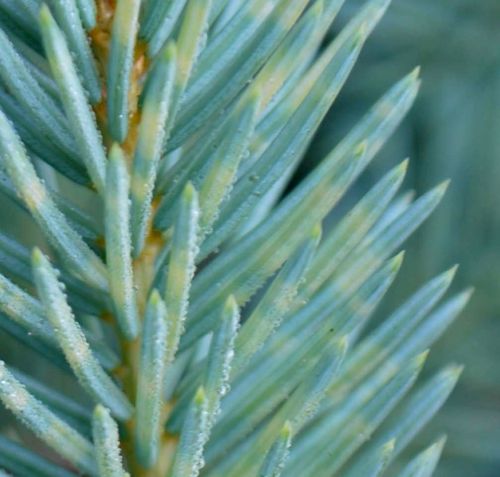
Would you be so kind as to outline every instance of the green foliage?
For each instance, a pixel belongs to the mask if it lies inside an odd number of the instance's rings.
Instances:
[[[120,477],[126,475],[122,466],[119,445],[119,440],[118,427],[105,407],[100,406],[102,405],[97,405],[93,413],[92,426],[92,433],[99,473],[103,477]]]
[[[445,428],[449,436],[436,474],[440,477],[488,477],[496,474],[500,464],[500,454],[495,443],[500,439],[500,408],[498,398],[500,375],[497,347],[500,325],[498,318],[500,303],[497,274],[500,266],[498,197],[500,144],[499,86],[500,56],[493,46],[499,42],[499,32],[495,20],[500,16],[500,3],[495,0],[444,0],[437,2],[430,0],[397,0],[391,7],[374,33],[333,111],[325,120],[297,176],[302,175],[333,146],[342,134],[371,103],[374,96],[383,91],[416,62],[421,63],[423,83],[418,97],[399,134],[385,147],[383,156],[372,164],[361,187],[354,193],[361,195],[365,187],[405,155],[410,155],[412,164],[406,184],[420,194],[442,177],[451,177],[451,186],[439,208],[407,245],[406,273],[385,309],[395,304],[420,282],[460,258],[460,270],[453,286],[456,290],[472,282],[476,289],[471,305],[433,351],[429,365],[436,369],[446,363],[451,355],[466,365],[458,389],[427,431],[420,436],[411,450],[416,453]],[[339,20],[330,33],[333,38],[346,22],[356,14],[363,0],[350,0],[341,12]]]
[[[447,399],[461,372],[458,366],[447,367],[414,392],[414,388],[431,346],[468,303],[469,290],[440,303],[453,279],[455,268],[431,279],[378,326],[368,322],[395,278],[403,259],[401,245],[432,212],[447,189],[444,182],[415,200],[398,192],[407,170],[407,160],[392,169],[322,238],[324,223],[398,126],[414,101],[420,82],[417,68],[391,87],[307,176],[287,194],[281,194],[357,60],[365,41],[388,7],[389,0],[369,0],[342,32],[321,50],[320,45],[343,2],[338,0],[161,1],[51,0],[48,5],[32,0],[16,10],[12,0],[0,0],[0,148],[1,188],[26,220],[37,225],[40,233],[31,257],[25,235],[0,234],[0,328],[29,348],[46,373],[18,371],[15,360],[0,364],[0,401],[52,451],[48,452],[26,441],[21,426],[7,424],[0,440],[0,466],[22,477],[50,475],[210,477],[381,476]],[[432,473],[443,445],[442,440],[409,464],[406,475],[424,476]],[[52,389],[51,364],[57,366],[70,388]],[[85,393],[85,399],[75,399],[75,388]]]

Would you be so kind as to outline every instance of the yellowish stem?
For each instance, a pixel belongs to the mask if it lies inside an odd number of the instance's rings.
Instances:
[[[165,433],[161,438],[161,446],[160,457],[155,467],[151,469],[144,469],[139,465],[135,456],[133,439],[135,423],[133,419],[126,423],[124,435],[121,442],[123,454],[131,473],[134,477],[164,477],[169,470],[179,437]],[[160,252],[165,245],[165,238],[159,233],[153,230],[151,223],[143,251],[133,264],[138,306],[140,317],[144,315],[148,295],[154,275],[154,268],[155,262]],[[130,166],[137,140],[138,128],[140,121],[140,111],[138,107],[138,98],[140,94],[140,80],[148,69],[149,63],[146,53],[145,45],[140,42],[136,46],[134,66],[132,73],[130,93],[130,118],[128,135],[122,146]],[[116,4],[116,0],[97,0],[98,18],[96,27],[90,32],[90,36],[93,50],[97,59],[101,76],[105,78],[109,53],[112,23]],[[140,347],[140,339],[130,342],[121,339],[123,362],[115,371],[115,375],[123,384],[125,392],[131,401],[135,400]],[[111,139],[106,133],[107,120],[106,99],[106,91],[104,86],[101,102],[93,107],[103,135],[104,142],[109,148]],[[168,415],[173,403],[166,403],[164,411],[165,419]],[[114,325],[114,317],[106,315],[102,317]]]

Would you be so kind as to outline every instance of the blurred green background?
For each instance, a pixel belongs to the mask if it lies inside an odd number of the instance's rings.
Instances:
[[[431,367],[453,360],[466,364],[465,373],[458,388],[444,410],[420,442],[443,431],[449,436],[446,452],[436,477],[498,477],[500,473],[500,138],[500,0],[393,0],[393,4],[369,42],[343,93],[330,112],[297,174],[302,175],[334,145],[376,98],[400,77],[417,65],[421,65],[423,82],[421,93],[410,115],[358,186],[360,194],[390,166],[409,156],[412,160],[406,186],[419,194],[448,177],[452,182],[444,201],[437,211],[406,247],[407,253],[404,267],[384,309],[388,309],[426,279],[459,261],[460,269],[455,286],[458,290],[472,284],[476,289],[473,300],[464,314],[432,353]],[[363,2],[349,0],[332,31],[333,36]]]

